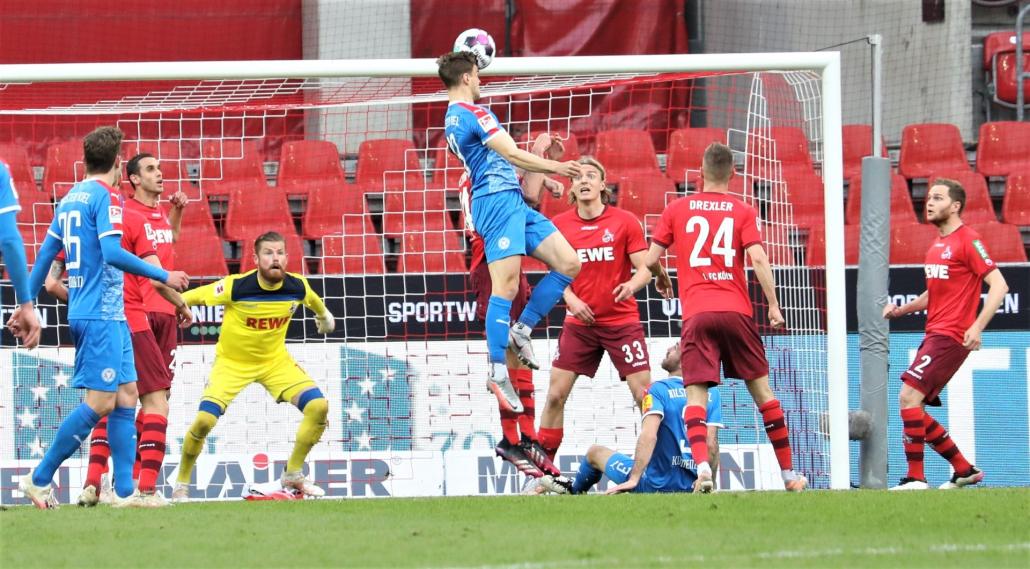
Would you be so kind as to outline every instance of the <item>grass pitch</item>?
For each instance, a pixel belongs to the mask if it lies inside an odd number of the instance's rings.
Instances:
[[[307,500],[299,502],[232,502],[183,504],[161,510],[80,509],[70,505],[51,513],[20,506],[0,512],[0,567],[396,567],[514,567],[523,568],[594,567],[838,567],[1029,567],[1030,559],[1030,488],[889,493],[880,491],[781,493],[718,493],[711,495],[654,495],[342,500]]]

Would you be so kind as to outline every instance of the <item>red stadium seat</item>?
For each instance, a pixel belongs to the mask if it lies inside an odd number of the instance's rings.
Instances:
[[[308,195],[312,189],[321,186],[333,186],[342,187],[345,182],[345,171],[341,164],[337,148],[332,142],[316,140],[290,141],[283,144],[280,155],[277,185],[285,190],[288,195]]]
[[[806,265],[811,266],[825,266],[825,228],[821,226],[811,227],[808,236],[806,246]],[[857,225],[845,226],[845,265],[857,265],[859,261],[859,237],[860,229]]]
[[[210,207],[207,200],[201,199],[191,199],[183,210],[181,221],[181,234],[197,232],[216,234],[213,218]]]
[[[383,214],[383,231],[385,235],[393,237],[401,237],[408,234],[426,231],[443,231],[451,228],[447,213],[439,211],[429,212],[394,212]]]
[[[950,178],[960,183],[965,190],[967,202],[964,207],[961,217],[963,222],[971,224],[997,222],[997,216],[993,208],[987,184],[983,176],[975,172],[941,172],[938,176],[934,176],[927,187],[932,187],[936,178]]]
[[[443,187],[457,189],[460,177],[464,172],[464,167],[460,159],[456,156],[445,146],[437,147],[433,152],[434,158],[432,168],[432,185],[436,187]]]
[[[283,235],[286,243],[287,263],[286,270],[295,273],[308,274],[307,266],[304,257],[304,244],[293,228],[292,224],[283,226],[269,225],[254,231],[245,238],[241,249],[239,273],[243,273],[255,268],[254,258],[253,243],[256,238],[267,231],[276,231]]]
[[[19,204],[21,208],[17,215],[17,224],[29,224],[42,225],[47,228],[52,221],[54,216],[54,204],[41,192],[22,192],[19,187]]]
[[[923,265],[928,250],[938,236],[938,231],[936,227],[929,224],[908,223],[892,224],[891,235],[890,264],[902,264]]]
[[[985,123],[980,126],[976,170],[984,176],[1007,176],[1010,172],[1018,170],[1030,170],[1030,123],[1010,121],[1001,121]]]
[[[611,184],[619,184],[623,178],[632,175],[654,173],[661,174],[651,136],[648,132],[641,130],[634,130],[624,129],[598,132],[596,140],[596,157],[606,169],[606,180]]]
[[[325,235],[321,239],[322,245],[321,272],[328,274],[385,274],[385,266],[381,238],[375,231],[369,218],[365,216],[345,216],[343,223],[344,234]]]
[[[201,147],[200,174],[201,180],[240,181],[254,181],[259,180],[267,186],[260,151],[256,143],[250,140],[242,141],[238,139],[204,140]]]
[[[9,169],[11,176],[14,181],[20,193],[31,187],[31,191],[37,191],[35,179],[26,151],[19,145],[7,143],[0,143],[0,161],[6,163]]]
[[[1015,225],[1004,223],[993,222],[989,223],[971,224],[972,229],[979,233],[993,261],[998,262],[1028,262],[1020,231]]]
[[[442,188],[426,189],[424,181],[401,188],[386,188],[384,195],[384,213],[396,213],[430,211],[443,211],[445,207],[445,190]]]
[[[1017,84],[1015,75],[1016,63],[1016,36],[1014,32],[996,32],[984,37],[983,66],[985,74],[985,82],[993,96],[993,101],[1007,107],[1014,108],[1017,97]],[[1023,70],[1027,71],[1030,67],[1030,32],[1023,32]],[[1026,97],[1030,90],[1030,78],[1024,81],[1024,104],[1027,104]],[[990,112],[987,119],[990,120]]]
[[[325,235],[339,233],[343,230],[341,224],[345,215],[365,215],[366,210],[364,194],[351,185],[346,185],[341,187],[335,186],[316,186],[308,196],[308,201],[303,220],[303,235],[308,239],[318,239]]]
[[[1025,171],[1010,173],[1006,180],[1005,194],[1002,209],[1002,216],[1005,222],[1021,226],[1030,226],[1030,168]]]
[[[749,133],[750,162],[749,171],[759,178],[772,179],[789,175],[793,172],[816,173],[810,154],[807,137],[801,129],[796,127],[773,127],[769,129],[755,130]]]
[[[405,234],[401,240],[401,254],[397,268],[398,272],[409,273],[459,273],[467,271],[464,249],[458,231],[454,230],[446,231],[429,230],[422,232],[410,232]]]
[[[659,173],[651,173],[649,174],[637,174],[625,177],[618,187],[618,207],[634,213],[638,218],[642,219],[648,214],[661,214],[669,201],[678,197],[675,184],[672,180]]]
[[[197,230],[182,231],[179,238],[174,245],[175,255],[175,269],[184,271],[192,277],[222,277],[228,273],[221,241],[212,229],[210,232]]]
[[[787,200],[791,205],[794,226],[809,228],[824,226],[825,209],[824,185],[821,177],[814,173],[797,170],[786,175],[785,183],[787,192]],[[785,211],[774,204],[766,214],[769,220],[775,223],[786,224],[789,220],[785,215]],[[782,202],[782,198],[773,201]]]
[[[726,143],[726,135],[723,129],[707,127],[708,128],[694,128],[678,129],[672,132],[669,141],[666,168],[666,175],[678,184],[688,183],[696,186],[699,177],[704,151],[713,142]]]
[[[42,191],[47,194],[53,196],[56,201],[64,197],[70,190],[73,185],[85,177],[85,165],[83,161],[83,148],[81,140],[70,140],[65,142],[48,147],[43,179]]]
[[[925,216],[917,216],[911,198],[905,178],[898,174],[891,174],[890,216],[892,224],[906,224],[922,222]],[[856,226],[860,224],[861,218],[862,184],[861,175],[852,179],[846,204],[845,223]]]
[[[412,141],[405,139],[377,139],[363,141],[359,146],[356,183],[379,188],[390,187],[399,188],[414,186],[424,183],[424,177],[417,152]]]
[[[224,234],[225,239],[231,241],[239,241],[248,239],[270,229],[280,230],[284,228],[290,228],[290,232],[294,234],[292,218],[284,191],[277,188],[260,187],[252,188],[241,186],[231,195],[225,221]]]
[[[903,130],[898,172],[908,179],[919,178],[928,178],[940,172],[958,172],[970,170],[966,157],[959,129],[954,124],[928,123],[907,125]]]
[[[163,180],[174,180],[187,179],[184,169],[183,158],[179,142],[173,141],[166,141],[144,140],[142,141],[125,141],[122,145],[123,169],[131,158],[140,153],[148,153],[155,157],[159,162]]]
[[[872,126],[861,124],[843,125],[842,131],[844,179],[851,179],[861,175],[861,166],[863,157],[872,156]],[[886,142],[882,141],[881,146],[882,157],[888,157]]]

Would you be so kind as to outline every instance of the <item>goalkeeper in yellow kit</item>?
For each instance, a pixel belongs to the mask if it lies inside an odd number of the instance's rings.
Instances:
[[[300,303],[315,313],[318,333],[331,334],[335,325],[332,315],[304,277],[286,272],[287,253],[284,237],[277,232],[267,232],[255,239],[254,250],[256,269],[240,275],[231,275],[219,281],[184,293],[182,298],[191,306],[225,305],[222,329],[216,348],[216,357],[194,421],[185,435],[177,481],[172,497],[173,501],[182,502],[188,499],[191,473],[208,434],[237,394],[252,382],[260,383],[278,403],[287,401],[297,406],[303,415],[294,446],[281,480],[283,487],[297,490],[308,496],[324,496],[324,491],[305,477],[302,471],[305,459],[311,449],[320,439],[326,427],[328,402],[315,383],[287,352],[284,341],[291,317]]]

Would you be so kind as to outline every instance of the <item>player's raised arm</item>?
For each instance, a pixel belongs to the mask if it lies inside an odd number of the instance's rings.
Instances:
[[[507,132],[499,131],[486,141],[486,145],[496,152],[514,166],[530,172],[536,172],[548,174],[556,174],[571,178],[578,176],[580,172],[580,165],[575,161],[560,162],[537,156],[527,151],[519,149],[514,141]]]
[[[549,178],[544,173],[534,172],[521,172],[522,176],[522,189],[523,197],[530,206],[537,207],[541,199],[541,191],[546,188],[554,198],[560,198],[564,193],[564,185],[556,180]],[[560,160],[565,151],[562,139],[553,133],[541,133],[534,141],[530,151],[535,155],[554,160]]]
[[[895,305],[892,301],[884,306],[883,315],[884,319],[892,319],[912,313],[926,310],[928,303],[928,291],[924,291],[921,295],[912,301],[899,306]]]
[[[203,286],[192,289],[181,294],[181,296],[184,302],[189,306],[212,306],[228,304],[231,297],[232,283],[231,278],[226,278]]]
[[[781,313],[775,286],[775,282],[768,256],[761,243],[756,243],[746,248],[757,279],[767,300],[770,324],[774,329],[784,326],[784,320]]]

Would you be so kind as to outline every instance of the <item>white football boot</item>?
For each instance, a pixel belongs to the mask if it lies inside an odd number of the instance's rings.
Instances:
[[[306,496],[317,497],[321,497],[325,495],[325,491],[304,476],[302,471],[292,472],[284,472],[281,481],[282,487],[286,489],[294,489],[302,493]]]

